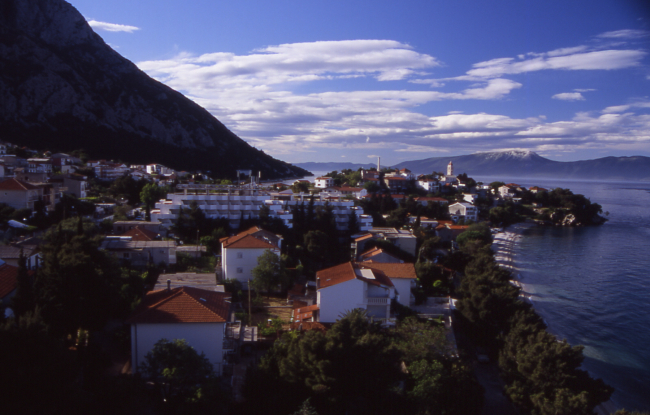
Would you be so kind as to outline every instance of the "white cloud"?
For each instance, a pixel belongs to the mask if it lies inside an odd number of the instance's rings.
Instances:
[[[634,39],[646,37],[650,35],[650,31],[641,30],[627,29],[622,30],[606,32],[596,36],[600,38],[615,39]]]
[[[552,56],[548,53],[534,58],[517,61],[513,58],[506,58],[496,59],[475,64],[473,68],[466,74],[473,77],[498,77],[508,74],[517,74],[542,70],[605,70],[622,69],[639,65],[646,52],[638,50],[598,50],[600,51],[581,52],[558,56]]]
[[[140,28],[133,26],[118,24],[97,21],[92,19],[87,22],[94,30],[100,30],[112,32],[125,32],[132,33],[135,31],[140,30]]]
[[[552,96],[553,99],[569,101],[586,100],[580,92],[572,92],[570,93],[562,93],[556,94]]]
[[[559,49],[545,53],[527,53],[515,58],[499,58],[475,64],[471,70],[446,85],[440,80],[431,79],[425,71],[442,65],[435,57],[415,52],[408,44],[387,40],[354,40],[287,44],[258,49],[246,55],[218,52],[198,56],[182,53],[168,60],[142,62],[137,65],[150,75],[185,94],[209,111],[249,143],[275,156],[293,156],[300,153],[322,154],[330,150],[343,151],[348,158],[364,158],[372,152],[426,153],[452,151],[486,151],[498,148],[545,149],[577,148],[589,143],[615,142],[619,146],[649,145],[650,116],[634,114],[635,110],[645,108],[637,104],[606,108],[598,118],[581,113],[569,121],[547,122],[544,115],[527,118],[512,118],[504,115],[455,111],[439,116],[428,116],[418,112],[418,107],[438,101],[493,101],[505,98],[523,85],[502,76],[546,69],[618,69],[637,65],[646,52],[633,50],[591,50],[583,46]],[[342,90],[337,80],[363,77],[368,90]],[[554,95],[555,99],[582,100],[591,87]],[[402,81],[398,89],[390,89],[396,84],[387,81]],[[418,85],[428,85],[419,90]]]

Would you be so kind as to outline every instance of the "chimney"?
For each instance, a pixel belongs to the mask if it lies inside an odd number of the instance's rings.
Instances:
[[[170,291],[171,289],[171,280],[169,279],[167,279],[167,290]]]

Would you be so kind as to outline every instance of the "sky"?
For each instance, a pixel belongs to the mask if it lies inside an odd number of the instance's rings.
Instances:
[[[150,75],[203,106],[241,138],[270,155],[288,162],[375,162],[381,156],[382,166],[432,157],[454,156],[489,151],[528,150],[557,161],[585,160],[609,156],[650,156],[650,8],[645,1],[617,0],[408,1],[304,0],[250,1],[111,0],[70,0],[108,45]]]

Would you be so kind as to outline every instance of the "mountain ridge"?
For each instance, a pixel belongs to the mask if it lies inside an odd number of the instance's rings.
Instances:
[[[552,178],[575,179],[650,181],[650,157],[640,156],[628,156],[620,157],[610,156],[596,159],[567,162],[554,161],[543,157],[532,151],[507,151],[505,152],[485,152],[456,156],[434,157],[418,160],[400,162],[389,167],[401,169],[406,168],[417,174],[428,174],[434,171],[445,172],[449,162],[453,162],[455,174],[466,173],[470,176]],[[323,171],[328,169],[318,167],[328,163],[297,163],[302,167],[309,165],[310,170]]]
[[[3,0],[0,6],[0,124],[3,130],[0,139],[34,148],[65,151],[83,148],[92,157],[118,159],[139,164],[157,162],[179,170],[209,170],[216,174],[234,176],[237,169],[251,169],[262,172],[263,177],[269,178],[306,175],[306,171],[271,157],[240,139],[207,111],[180,93],[151,78],[108,46],[90,27],[81,14],[70,4],[62,0]]]

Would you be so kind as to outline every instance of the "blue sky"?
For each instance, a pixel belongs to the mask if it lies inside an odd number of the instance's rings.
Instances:
[[[569,161],[602,157],[641,155],[650,156],[650,11],[643,1],[621,0],[529,1],[337,1],[319,2],[311,0],[239,1],[115,0],[108,2],[73,0],[73,4],[107,43],[154,78],[179,91],[206,108],[241,138],[275,157],[293,163],[312,161],[372,162],[379,155],[384,165],[410,160],[504,150],[530,150],[554,160]]]

